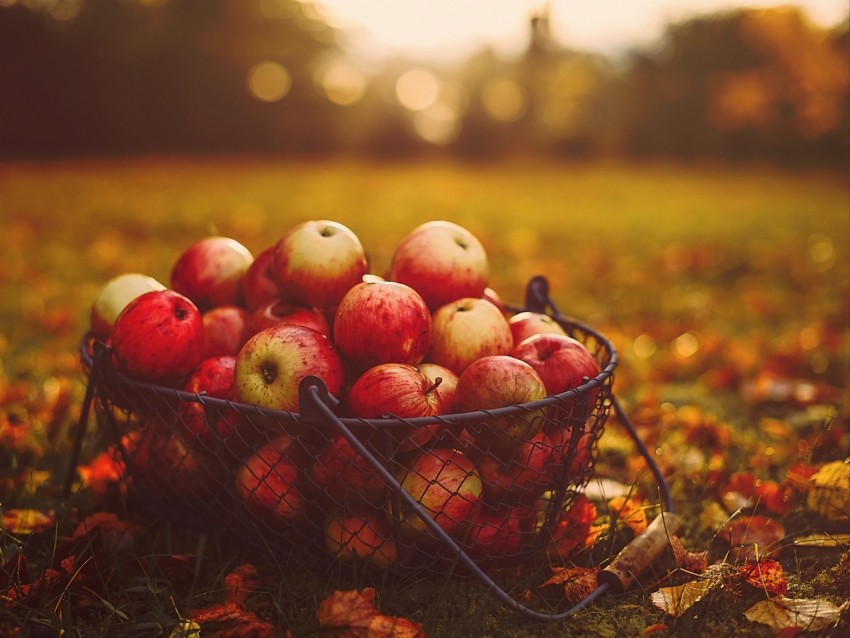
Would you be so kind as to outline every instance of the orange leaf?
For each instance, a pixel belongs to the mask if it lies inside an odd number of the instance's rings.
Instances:
[[[770,559],[763,559],[756,563],[748,563],[738,568],[739,573],[744,577],[744,581],[752,586],[765,591],[769,595],[784,595],[787,591],[787,580],[782,567],[777,561]]]
[[[726,540],[732,547],[732,551],[739,560],[746,561],[753,561],[769,555],[778,556],[782,548],[777,544],[785,535],[784,527],[772,518],[760,515],[739,517],[721,529],[718,535]]]
[[[642,500],[634,496],[629,497],[619,496],[608,501],[608,506],[611,511],[612,517],[615,517],[634,531],[635,535],[642,533],[648,527],[648,523],[645,506]]]
[[[707,568],[708,551],[698,552],[690,552],[684,546],[678,536],[670,535],[669,540],[678,568],[694,574],[703,574]]]
[[[3,511],[2,518],[2,528],[6,533],[13,534],[27,534],[40,533],[48,530],[54,527],[56,522],[55,512],[51,510],[21,509],[10,509]]]
[[[561,562],[577,551],[586,547],[591,536],[591,527],[598,514],[595,505],[587,499],[585,495],[579,494],[568,510],[562,514],[552,530],[547,550],[550,559],[557,562]]]
[[[125,466],[123,461],[116,448],[112,446],[98,455],[87,464],[78,467],[78,472],[84,484],[95,494],[101,496],[106,493],[109,486],[120,481],[124,474]]]
[[[422,629],[421,624],[415,623],[405,618],[377,615],[372,617],[367,630],[367,638],[427,638],[427,634]]]
[[[257,568],[251,563],[241,565],[226,575],[224,579],[225,587],[227,591],[226,600],[229,603],[241,604],[245,602],[246,598],[255,590],[258,580]]]
[[[320,626],[324,628],[349,628],[365,630],[359,633],[353,633],[350,635],[366,635],[365,631],[369,626],[373,618],[381,612],[375,607],[376,591],[372,586],[361,590],[336,591],[320,602],[317,614]]]
[[[216,604],[203,609],[194,611],[190,614],[189,619],[202,626],[202,629],[213,629],[212,633],[201,633],[210,638],[272,638],[278,635],[276,628],[270,623],[261,619],[252,612],[245,610],[241,604],[229,602],[221,604]]]
[[[552,577],[539,586],[540,587],[557,584],[564,584],[564,589],[565,597],[568,602],[576,603],[585,598],[596,589],[598,585],[597,576],[599,569],[598,565],[590,568],[582,567],[570,567],[556,568]]]

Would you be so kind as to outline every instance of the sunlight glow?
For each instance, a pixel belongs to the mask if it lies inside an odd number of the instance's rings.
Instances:
[[[255,99],[266,102],[273,102],[281,100],[289,91],[291,87],[291,76],[285,67],[275,61],[264,61],[255,65],[249,70],[247,80],[248,89]]]
[[[396,96],[400,104],[407,109],[413,111],[423,111],[436,103],[440,95],[440,80],[430,71],[420,68],[416,68],[406,72],[400,76],[395,85]]]
[[[507,122],[515,121],[521,117],[527,108],[527,100],[522,86],[514,80],[509,78],[497,78],[487,83],[484,87],[482,93],[482,99],[484,107],[489,115],[495,119]]]
[[[360,101],[364,96],[367,86],[366,78],[362,72],[350,64],[342,60],[333,60],[322,65],[315,71],[315,81],[329,100],[334,103],[343,106],[351,105]]]

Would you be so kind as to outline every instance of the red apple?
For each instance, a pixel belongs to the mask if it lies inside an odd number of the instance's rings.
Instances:
[[[280,324],[261,331],[248,339],[237,356],[234,374],[235,397],[241,402],[278,410],[299,412],[299,384],[305,377],[313,375],[321,378],[332,395],[338,396],[344,384],[344,371],[342,362],[334,345],[327,336],[309,328],[286,324]]]
[[[545,431],[541,430],[532,438],[523,442],[505,459],[492,454],[481,455],[475,467],[484,484],[485,495],[489,503],[498,504],[532,503],[544,489],[550,488],[557,472],[557,465],[553,460],[553,446]]]
[[[276,299],[263,304],[250,315],[247,328],[249,336],[257,333],[264,329],[283,323],[311,328],[330,337],[331,333],[329,324],[323,312],[319,309],[294,305],[281,299]]]
[[[386,485],[369,461],[358,453],[342,434],[335,431],[310,468],[308,473],[320,492],[325,494],[339,506],[343,506],[348,503],[360,500],[371,503],[380,502],[386,493]]]
[[[210,452],[234,458],[244,456],[259,439],[259,433],[242,413],[230,409],[208,406],[196,401],[181,401],[178,405],[178,422],[183,429],[189,442],[196,442],[201,448]],[[234,400],[233,384],[236,357],[231,355],[221,355],[204,359],[189,376],[182,389],[187,392],[221,399]]]
[[[223,355],[236,355],[248,337],[248,324],[249,316],[247,311],[239,306],[228,305],[215,307],[202,314],[205,338],[204,357],[206,358]]]
[[[599,433],[591,430],[583,431],[583,425],[574,424],[563,427],[553,427],[547,428],[546,443],[552,450],[551,463],[555,466],[563,468],[569,463],[568,478],[571,483],[581,484],[591,476],[594,454],[594,446]],[[576,440],[573,440],[573,432],[576,432],[575,436]]]
[[[511,352],[511,356],[524,361],[533,367],[543,380],[548,394],[552,395],[562,393],[579,386],[598,375],[600,370],[596,360],[582,343],[575,339],[565,335],[549,334],[537,334],[526,339],[517,345]],[[563,418],[579,421],[585,421],[598,394],[598,388],[593,388],[589,393],[570,401],[559,407],[560,411],[572,413],[563,414]]]
[[[269,246],[260,252],[249,266],[242,280],[242,290],[246,307],[251,312],[270,302],[281,299],[281,293],[275,277],[273,267],[275,246]]]
[[[247,458],[237,470],[235,476],[235,488],[238,496],[248,509],[261,519],[272,525],[282,522],[290,522],[300,517],[310,504],[306,494],[305,475],[306,455],[295,439],[285,434],[280,434],[263,445]]]
[[[464,544],[468,556],[486,565],[495,561],[509,559],[518,553],[527,535],[526,522],[529,516],[526,509],[507,507],[495,507],[480,500],[470,513],[465,525],[467,531],[464,538]]]
[[[121,445],[126,455],[129,475],[133,478],[135,488],[161,499],[165,497],[171,503],[189,507],[207,504],[219,495],[227,481],[225,467],[215,458],[188,444],[180,434],[161,422],[149,420],[138,430],[132,431],[122,437]]]
[[[423,362],[416,365],[416,368],[425,375],[432,384],[436,384],[439,378],[438,389],[442,404],[442,414],[449,414],[454,412],[455,398],[458,375],[449,369],[436,363]]]
[[[431,344],[427,357],[428,361],[442,365],[460,374],[471,362],[486,356],[508,354],[513,347],[513,342],[509,326],[505,317],[492,303],[481,298],[463,298],[445,305],[436,310],[432,317],[432,327]]]
[[[202,316],[197,307],[186,297],[172,290],[162,290],[144,293],[130,302],[115,321],[111,338],[115,362],[119,369],[141,380],[171,382],[186,376],[199,364],[203,356],[204,344],[204,332]]]
[[[355,369],[362,370],[383,363],[415,364],[421,362],[428,348],[431,334],[431,316],[426,304],[410,286],[393,282],[361,282],[350,289],[340,301],[335,314],[333,332],[334,340],[346,361]]]
[[[158,290],[165,290],[165,286],[155,279],[140,273],[124,273],[109,280],[101,287],[93,303],[90,314],[90,328],[93,334],[102,340],[106,340],[110,334],[114,323],[118,316],[128,303],[143,293]]]
[[[202,310],[222,305],[243,305],[242,280],[247,270],[253,261],[253,256],[247,248],[235,240],[227,237],[214,236],[205,238],[191,245],[179,256],[172,269],[171,276],[171,288],[189,298]]]
[[[530,365],[518,359],[505,355],[482,357],[469,365],[459,377],[457,385],[455,405],[458,412],[470,412],[523,404],[541,400],[547,395],[543,381]],[[501,452],[514,449],[523,441],[532,437],[541,430],[544,423],[545,408],[533,409],[517,409],[515,413],[498,416],[490,416],[474,423],[469,423],[465,426],[481,449]]]
[[[332,221],[318,220],[301,223],[289,229],[280,239],[275,247],[273,268],[276,281],[283,296],[305,306],[323,308],[337,305],[347,291],[361,281],[368,268],[364,249],[356,235],[346,226]]]
[[[420,294],[428,306],[433,310],[450,302],[466,297],[482,298],[489,276],[489,267],[487,255],[480,241],[466,229],[449,221],[432,221],[418,226],[399,243],[392,257],[388,275],[388,279],[409,285]]]
[[[358,418],[377,419],[389,415],[403,419],[421,417],[427,417],[442,414],[442,403],[437,382],[433,383],[415,367],[407,364],[393,363],[385,363],[370,368],[357,378],[349,390],[347,400],[352,415]],[[399,450],[409,450],[422,445],[434,437],[439,428],[439,423],[417,427],[387,428],[400,446]]]
[[[529,311],[523,311],[509,317],[508,322],[510,326],[514,343],[518,344],[525,339],[536,334],[555,334],[566,335],[566,333],[559,323],[547,314]]]
[[[505,312],[505,305],[503,300],[501,296],[496,290],[491,287],[486,287],[482,295],[482,298],[490,302],[494,305],[503,313]]]
[[[441,529],[450,534],[458,532],[477,502],[482,498],[483,484],[475,472],[474,465],[461,451],[447,448],[436,448],[421,452],[397,477],[401,486],[418,504],[425,516],[433,520]],[[388,515],[398,518],[401,533],[412,538],[426,539],[434,537],[426,524],[413,508],[403,499],[390,497],[387,503]]]
[[[396,541],[392,538],[390,526],[382,513],[367,509],[353,511],[340,509],[332,511],[324,527],[325,546],[331,554],[342,561],[363,560],[379,567],[389,567],[397,561]]]

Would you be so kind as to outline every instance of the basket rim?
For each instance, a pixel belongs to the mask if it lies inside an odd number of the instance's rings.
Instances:
[[[405,418],[389,413],[381,418],[339,417],[340,421],[350,428],[360,429],[364,427],[376,429],[405,428],[439,424],[448,425],[479,421],[483,419],[513,416],[555,406],[587,394],[597,387],[604,392],[610,385],[618,360],[617,352],[611,341],[600,332],[577,320],[558,314],[541,313],[547,314],[561,325],[569,335],[576,331],[584,332],[598,343],[606,353],[606,362],[597,375],[578,386],[561,393],[547,396],[537,401],[482,410],[421,417]],[[247,415],[254,415],[312,426],[323,425],[332,426],[325,419],[302,412],[291,412],[209,396],[202,393],[194,393],[133,378],[115,368],[110,357],[103,357],[106,361],[101,372],[106,378],[121,385],[169,397],[180,401],[193,402],[219,409],[231,409]],[[99,347],[108,351],[108,346],[91,332],[85,332],[80,343],[80,354],[84,369],[91,382],[96,356],[92,349]],[[524,307],[505,305],[506,310],[519,311],[528,310]],[[93,348],[91,344],[101,344]]]

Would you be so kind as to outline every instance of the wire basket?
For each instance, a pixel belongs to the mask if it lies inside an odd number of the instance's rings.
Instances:
[[[316,572],[344,564],[417,578],[462,571],[484,580],[506,601],[513,600],[490,576],[502,568],[548,564],[559,530],[558,523],[592,475],[597,444],[612,405],[612,388],[618,353],[608,339],[596,331],[559,313],[550,299],[546,280],[539,276],[528,283],[525,305],[507,310],[546,312],[572,337],[583,343],[599,364],[599,374],[569,391],[529,403],[490,410],[411,419],[363,419],[338,416],[338,403],[318,377],[305,378],[300,387],[300,413],[277,411],[137,381],[114,368],[109,347],[87,335],[81,343],[81,357],[89,382],[82,423],[93,403],[98,425],[113,437],[127,467],[128,487],[139,504],[156,515],[288,553]],[[531,432],[523,443],[508,447],[494,435],[507,422],[518,423]],[[79,428],[76,456],[84,430]]]

